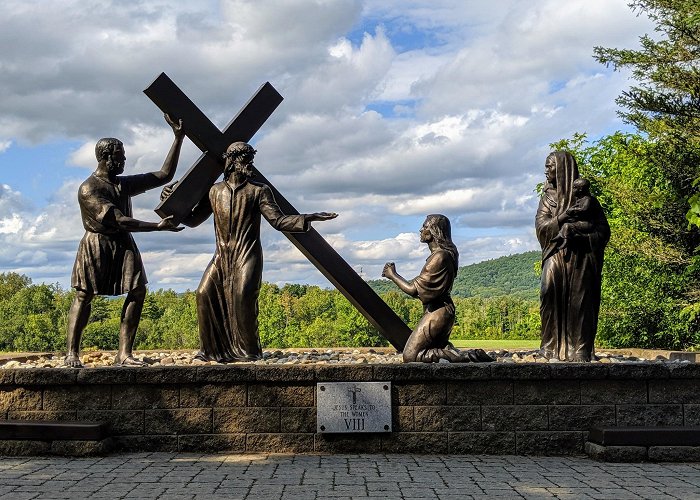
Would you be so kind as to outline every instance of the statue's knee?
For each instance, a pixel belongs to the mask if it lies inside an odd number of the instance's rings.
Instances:
[[[147,291],[146,287],[142,285],[141,286],[137,286],[137,287],[130,290],[129,293],[133,299],[140,300],[145,298]]]
[[[94,298],[94,294],[83,290],[76,289],[75,301],[81,304],[86,305],[90,304],[93,298]]]

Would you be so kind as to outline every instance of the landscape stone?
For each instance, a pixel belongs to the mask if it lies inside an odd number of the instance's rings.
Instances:
[[[114,409],[127,410],[137,408],[147,409],[164,408],[177,408],[179,400],[179,391],[176,385],[159,386],[149,385],[138,385],[128,386],[114,385],[112,395],[112,403],[111,407]]]
[[[42,393],[39,391],[18,387],[13,388],[5,386],[0,388],[0,412],[5,412],[13,410],[38,410],[42,409]],[[44,407],[43,409],[52,409]]]
[[[515,404],[533,405],[544,404],[560,405],[565,404],[580,404],[580,382],[577,380],[566,380],[526,381],[516,380],[513,385],[514,399]]]
[[[70,386],[50,386],[43,391],[43,404],[42,409],[47,410],[67,410],[90,409],[109,409],[111,402],[111,386],[93,386],[74,385]]]
[[[280,413],[280,409],[271,407],[244,407],[240,408],[215,408],[213,415],[213,433],[267,433],[280,432],[281,428]]]
[[[248,405],[252,407],[286,406],[295,407],[309,407],[314,406],[315,396],[315,386],[310,386],[271,384],[261,384],[259,385],[251,385],[248,389]]]
[[[622,404],[617,406],[617,426],[679,426],[683,425],[683,410],[682,405],[675,405],[671,404],[665,405],[655,405],[651,404],[643,405],[626,405]]]
[[[649,380],[649,403],[675,403],[700,404],[700,384],[697,379],[670,379],[666,380]]]
[[[616,411],[614,405],[563,405],[559,406],[550,406],[549,411],[549,428],[552,430],[578,430],[585,431],[597,426],[614,426],[616,422]]]
[[[92,421],[104,421],[109,423],[110,427],[110,431],[112,435],[121,435],[144,434],[144,410],[84,410],[86,411],[77,410],[77,417],[79,420]]]
[[[247,395],[247,390],[245,384],[233,384],[225,383],[223,384],[185,384],[180,386],[180,395],[179,406],[183,408],[190,407],[238,407],[246,405]]]
[[[629,463],[642,462],[647,459],[647,448],[638,446],[604,446],[587,441],[584,448],[586,454],[592,459],[601,461],[610,462]]]
[[[485,431],[502,431],[527,430],[546,430],[548,427],[548,409],[546,405],[504,405],[494,406],[482,405],[482,429]]]
[[[433,406],[446,404],[446,392],[444,384],[427,382],[423,384],[416,384],[412,383],[402,384],[400,383],[392,384],[392,396],[393,404],[397,404],[403,406]]]
[[[212,432],[212,414],[213,410],[210,408],[180,408],[176,409],[153,409],[145,410],[144,421],[145,434],[206,434]]]
[[[498,380],[489,380],[481,382],[477,381],[449,382],[446,385],[446,390],[447,404],[452,405],[460,405],[464,406],[494,403],[503,404],[513,404],[514,400],[514,385],[512,381]]]
[[[299,408],[283,408],[280,412],[280,431],[283,433],[316,433],[316,409],[312,407],[301,407]]]
[[[581,404],[641,404],[648,402],[647,386],[647,382],[643,381],[629,380],[583,380],[580,382],[581,392]]]
[[[648,449],[648,460],[656,462],[700,462],[700,446],[650,446]]]

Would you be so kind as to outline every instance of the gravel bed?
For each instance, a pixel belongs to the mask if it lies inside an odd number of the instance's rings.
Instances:
[[[403,359],[400,354],[384,349],[298,349],[294,350],[265,350],[262,360],[235,364],[258,365],[284,364],[288,365],[313,364],[401,364]],[[217,362],[204,362],[194,358],[197,351],[159,351],[142,351],[136,354],[137,359],[147,362],[147,366],[160,366],[215,365]],[[557,360],[548,360],[541,356],[538,350],[497,350],[487,352],[499,363],[562,363]],[[0,368],[63,368],[63,356],[55,354],[33,356],[19,360],[11,359],[0,362]],[[670,361],[662,356],[652,359],[648,359],[601,351],[596,354],[596,359],[591,363],[690,363],[685,360],[676,360]],[[82,354],[81,359],[85,367],[109,366],[113,364],[115,353],[96,351]],[[440,363],[449,363],[446,359]]]

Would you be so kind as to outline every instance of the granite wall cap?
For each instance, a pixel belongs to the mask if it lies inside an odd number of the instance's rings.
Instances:
[[[693,378],[700,379],[700,363],[671,363],[667,365],[669,372],[670,378]]]
[[[433,381],[435,378],[435,371],[434,364],[430,363],[409,363],[405,364],[373,364],[374,380],[381,381]]]
[[[4,369],[0,368],[0,385],[14,385],[14,375],[17,369]]]
[[[616,363],[608,364],[608,375],[610,379],[660,379],[669,378],[670,374],[667,364],[663,363],[654,363],[640,362],[638,363]]]
[[[604,379],[609,377],[608,365],[597,363],[553,363],[549,365],[552,379],[566,379],[579,380]]]
[[[95,368],[86,368],[78,370],[77,379],[77,383],[82,384],[133,384],[135,381],[135,374],[138,368],[120,367],[97,367]]]
[[[197,371],[187,366],[161,366],[159,367],[137,368],[133,369],[127,368],[121,368],[128,370],[133,370],[134,374],[134,383],[139,384],[168,384],[191,383],[197,380]]]
[[[252,382],[256,380],[256,373],[257,366],[245,365],[205,365],[203,366],[198,366],[194,369],[196,373],[196,382],[205,382],[209,383],[224,382]]]
[[[550,364],[532,363],[490,363],[491,373],[492,378],[498,379],[517,380],[539,380],[551,378]]]
[[[439,380],[483,380],[492,378],[490,365],[493,363],[436,363],[433,368],[434,374],[434,379]]]
[[[372,366],[368,364],[341,364],[325,365],[315,365],[316,381],[322,382],[329,381],[370,381],[374,380],[374,371]]]
[[[72,368],[28,368],[24,369],[15,369],[14,382],[17,385],[68,385],[76,383],[78,374],[80,370]]]
[[[256,365],[254,369],[255,379],[262,382],[314,382],[316,378],[315,366],[310,365],[285,365],[281,366],[271,365]]]

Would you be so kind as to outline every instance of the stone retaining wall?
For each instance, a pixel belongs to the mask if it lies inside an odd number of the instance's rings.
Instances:
[[[0,369],[0,418],[21,419],[109,421],[118,451],[345,452],[523,454],[583,454],[588,429],[594,426],[661,426],[700,425],[700,365],[687,363],[551,364],[516,364],[495,363],[480,365],[308,365],[266,366],[244,365],[181,367],[62,369]],[[392,381],[393,432],[389,434],[324,435],[316,433],[315,383],[336,381]]]

